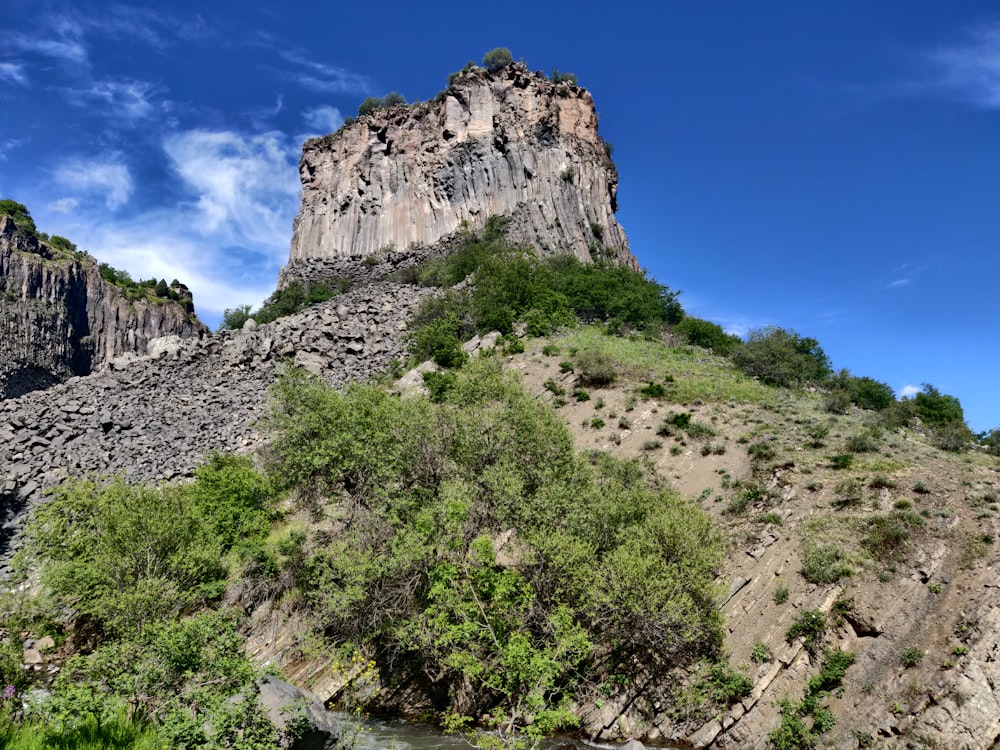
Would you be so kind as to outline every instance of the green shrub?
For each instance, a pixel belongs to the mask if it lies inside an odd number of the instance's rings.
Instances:
[[[498,72],[513,62],[512,54],[509,49],[502,47],[498,47],[490,50],[485,53],[482,59],[482,64],[489,72],[494,73]]]
[[[82,480],[70,480],[56,489],[50,501],[37,507],[28,526],[27,556],[57,604],[72,607],[116,632],[130,632],[152,621],[176,614],[217,593],[224,574],[221,562],[223,543],[213,532],[214,525],[236,533],[240,523],[228,511],[240,501],[236,499],[214,519],[204,517],[198,496],[179,487],[156,488],[127,485],[121,478],[105,484]]]
[[[861,482],[855,478],[849,478],[839,481],[835,488],[836,496],[835,504],[840,507],[855,506],[861,503],[864,498],[864,491]]]
[[[690,316],[686,316],[672,328],[672,333],[687,343],[693,345],[708,349],[721,356],[726,356],[741,343],[739,338],[727,333],[718,325],[711,322]]]
[[[853,463],[853,455],[849,454],[839,454],[830,457],[831,467],[836,470],[842,470],[850,468]]]
[[[412,331],[409,337],[411,353],[419,359],[430,359],[440,366],[446,368],[456,368],[468,361],[468,355],[461,349],[462,343],[458,335],[462,328],[462,323],[454,312],[449,312],[427,324]]]
[[[543,387],[554,395],[559,396],[565,395],[566,391],[564,387],[556,383],[552,378],[548,378],[543,384]]]
[[[10,216],[13,220],[15,225],[21,230],[33,236],[37,237],[37,229],[35,223],[26,206],[10,199],[0,200],[0,215]]]
[[[576,75],[570,72],[561,72],[556,69],[553,69],[550,79],[552,82],[557,84],[562,83],[566,83],[575,86],[579,83]]]
[[[584,350],[577,355],[575,362],[574,370],[579,376],[582,384],[592,386],[606,386],[613,382],[616,374],[614,361],[605,353],[597,350]]]
[[[661,680],[673,669],[717,656],[722,646],[721,618],[716,607],[713,577],[723,558],[720,534],[705,513],[673,492],[658,490],[641,462],[622,462],[600,453],[577,456],[567,426],[494,360],[476,359],[456,374],[457,382],[439,406],[419,398],[398,399],[369,386],[351,386],[341,395],[313,377],[291,372],[280,381],[272,414],[274,472],[287,481],[320,483],[343,523],[309,554],[299,595],[333,644],[348,642],[435,675],[452,711],[468,717],[499,709],[506,725],[525,731],[550,732],[571,718],[559,708],[580,687],[616,674],[635,679],[637,664]],[[494,546],[497,529],[510,529],[516,544],[504,550],[531,566],[500,560]]]
[[[911,668],[917,666],[922,660],[924,656],[924,651],[917,647],[909,647],[902,652],[901,657],[902,664],[906,668]]]
[[[542,347],[542,352],[544,356],[557,356],[560,352],[560,347],[554,344],[547,344]]]
[[[716,662],[710,666],[700,681],[700,687],[717,703],[728,706],[751,694],[754,684],[745,671],[733,668],[725,662]]]
[[[652,451],[660,449],[662,446],[662,441],[654,439],[650,439],[643,442],[641,446],[641,450],[646,451]]]
[[[443,401],[448,393],[457,383],[457,377],[452,373],[442,373],[434,371],[423,373],[422,379],[430,394],[430,400],[434,403],[439,403]]]
[[[869,487],[873,489],[892,489],[896,487],[895,482],[889,478],[883,475],[877,475],[869,481]]]
[[[767,644],[761,641],[757,641],[753,647],[751,654],[751,660],[755,663],[764,663],[772,659],[770,649]]]
[[[746,450],[748,455],[753,459],[760,462],[772,460],[776,455],[776,450],[772,442],[768,441],[759,441],[748,446]]]
[[[875,559],[884,562],[891,562],[899,557],[910,535],[897,515],[876,515],[867,520],[867,532],[862,538],[861,543]]]
[[[789,597],[789,590],[787,586],[784,582],[779,581],[773,596],[774,603],[780,605],[786,603]]]
[[[733,350],[731,356],[735,364],[747,374],[770,384],[786,387],[820,383],[828,377],[831,371],[829,359],[815,339],[801,337],[796,332],[776,327],[751,330],[746,342]]]
[[[791,643],[799,637],[803,638],[804,646],[813,653],[818,647],[827,630],[827,619],[824,613],[814,610],[803,610],[790,627],[786,634],[786,642]]]
[[[807,581],[817,584],[831,584],[852,574],[851,568],[843,562],[844,555],[841,549],[833,544],[820,544],[807,547],[803,556],[801,573]]]
[[[640,389],[639,393],[648,398],[663,398],[666,394],[666,388],[661,384],[650,381]]]
[[[953,396],[943,394],[936,388],[929,384],[924,384],[922,390],[913,397],[913,404],[917,415],[926,425],[939,426],[951,423],[957,423],[964,424],[964,414],[959,399]]]
[[[881,430],[877,427],[873,426],[869,426],[854,435],[848,437],[845,442],[845,450],[849,453],[861,453],[877,451],[882,438]]]

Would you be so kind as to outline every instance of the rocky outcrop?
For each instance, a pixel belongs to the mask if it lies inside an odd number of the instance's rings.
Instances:
[[[115,358],[127,352],[144,352],[149,341],[162,336],[198,337],[208,332],[193,314],[190,296],[182,286],[174,289],[183,293],[181,302],[148,296],[130,301],[122,289],[102,279],[97,262],[86,254],[61,251],[46,244],[29,232],[18,229],[11,217],[0,215],[0,398],[11,398],[71,377],[102,369]]]
[[[297,363],[335,385],[366,380],[386,369],[394,358],[403,357],[402,334],[412,309],[431,291],[418,287],[374,283],[265,326],[203,338],[174,336],[153,340],[146,355],[126,354],[113,360],[105,370],[86,377],[72,378],[45,391],[0,402],[0,562],[19,545],[17,536],[32,505],[41,499],[44,491],[71,476],[121,474],[135,481],[158,481],[183,478],[212,451],[248,452],[262,443],[256,424],[267,403],[268,389],[283,361]]]
[[[378,256],[391,252],[431,246],[466,226],[479,230],[492,214],[510,217],[509,237],[532,245],[541,253],[571,253],[586,261],[599,257],[636,266],[624,232],[615,218],[618,175],[609,153],[610,149],[598,133],[597,118],[591,93],[571,83],[553,83],[516,62],[493,74],[477,66],[458,74],[435,101],[376,110],[328,136],[306,142],[300,164],[303,193],[301,208],[294,225],[290,260]]]

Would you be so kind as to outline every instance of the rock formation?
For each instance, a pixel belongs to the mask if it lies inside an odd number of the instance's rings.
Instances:
[[[375,110],[333,134],[306,142],[300,166],[304,197],[292,231],[291,260],[368,257],[435,244],[465,226],[480,230],[492,214],[510,217],[510,238],[533,245],[540,253],[572,253],[586,262],[599,257],[637,267],[624,232],[615,218],[618,175],[609,153],[610,149],[598,133],[596,112],[590,92],[570,83],[553,83],[516,62],[495,73],[475,66],[455,76],[446,91],[433,101]]]
[[[71,377],[102,369],[116,357],[127,352],[144,352],[149,340],[168,335],[187,337],[203,335],[208,330],[195,318],[187,288],[176,287],[182,302],[148,297],[131,301],[122,289],[102,278],[97,262],[87,254],[62,251],[40,241],[33,233],[19,229],[10,216],[0,216],[0,399],[14,397]]]
[[[148,354],[122,354],[100,372],[0,402],[0,573],[15,548],[29,508],[42,498],[44,490],[71,476],[120,474],[136,481],[160,481],[184,477],[212,451],[249,451],[261,443],[256,424],[269,397],[268,390],[282,361],[295,362],[335,385],[369,379],[403,355],[402,331],[414,306],[431,291],[425,288],[386,284],[372,284],[253,330],[223,332],[220,336],[183,339],[175,335],[151,341]]]

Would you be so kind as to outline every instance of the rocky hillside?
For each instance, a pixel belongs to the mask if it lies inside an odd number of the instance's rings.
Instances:
[[[593,99],[588,91],[570,82],[554,83],[514,62],[494,73],[475,66],[454,76],[447,89],[433,101],[374,110],[331,135],[306,142],[300,164],[303,193],[301,209],[295,221],[291,246],[291,262],[352,256],[368,257],[437,243],[466,225],[480,230],[490,215],[510,217],[510,238],[530,244],[543,253],[571,253],[584,260],[600,257],[637,267],[623,230],[616,220],[618,176],[607,145],[599,135]]]
[[[628,685],[589,707],[588,732],[607,739],[641,736],[695,747],[764,749],[769,747],[992,748],[1000,739],[996,650],[1000,641],[1000,605],[994,595],[1000,558],[994,541],[1000,531],[1000,461],[984,452],[950,453],[933,446],[930,436],[919,428],[882,428],[875,412],[854,408],[841,415],[827,412],[822,394],[768,387],[748,380],[723,360],[702,349],[617,340],[585,331],[531,345],[507,363],[540,398],[552,401],[574,431],[578,448],[648,459],[671,484],[715,516],[729,537],[729,556],[718,578],[720,608],[726,617],[727,647],[734,664],[744,664],[754,689],[728,711],[692,729],[678,720],[679,708],[660,701],[661,685]],[[838,648],[855,655],[840,687],[823,698],[835,723],[812,744],[771,744],[768,735],[790,720],[825,661],[824,653]],[[574,357],[573,352],[601,351],[616,368],[615,382],[601,387],[586,386]],[[805,616],[817,623],[815,638],[788,635]],[[663,385],[650,397],[648,383]]]
[[[194,316],[190,296],[182,286],[173,290],[180,302],[146,295],[131,300],[122,288],[104,279],[94,257],[62,249],[41,240],[35,233],[19,228],[11,216],[0,216],[0,398],[10,398],[78,375],[85,375],[105,368],[114,358],[129,352],[144,352],[149,341],[162,336],[199,337],[208,331]]]
[[[424,288],[382,284],[362,288],[268,325],[204,338],[171,336],[155,339],[141,355],[129,353],[116,358],[103,371],[0,403],[0,506],[3,510],[0,559],[6,561],[15,549],[29,509],[66,476],[84,476],[91,473],[124,475],[135,481],[159,481],[182,477],[213,451],[246,452],[260,444],[256,423],[268,398],[268,389],[282,361],[295,362],[336,385],[371,377],[402,356],[401,333],[414,306],[430,291]]]

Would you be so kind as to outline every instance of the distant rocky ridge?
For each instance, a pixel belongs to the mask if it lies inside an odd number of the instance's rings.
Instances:
[[[432,290],[406,285],[372,284],[268,325],[203,338],[171,336],[150,341],[148,355],[126,354],[111,361],[109,367],[87,377],[74,377],[59,385],[0,402],[0,523],[0,562],[16,549],[29,507],[41,499],[44,491],[71,476],[122,474],[135,482],[181,479],[213,451],[249,452],[262,442],[256,424],[267,402],[270,387],[283,361],[300,365],[337,386],[368,379],[388,367],[392,360],[403,356],[402,334],[412,309]]]
[[[616,217],[618,176],[607,145],[598,133],[594,102],[589,92],[569,82],[555,83],[515,62],[494,73],[475,66],[457,75],[435,101],[375,110],[333,134],[306,142],[300,164],[303,193],[301,209],[294,223],[290,260],[293,264],[307,259],[362,258],[432,246],[465,226],[480,230],[492,214],[510,217],[509,238],[532,245],[542,254],[571,253],[586,261],[600,258],[638,267]]]
[[[0,216],[0,399],[15,397],[73,376],[85,375],[103,369],[115,358],[128,352],[144,352],[149,341],[162,336],[201,337],[208,330],[190,312],[186,305],[167,299],[128,299],[121,289],[102,278],[96,260],[84,254],[60,253],[49,247],[31,233],[19,229],[10,216]]]

